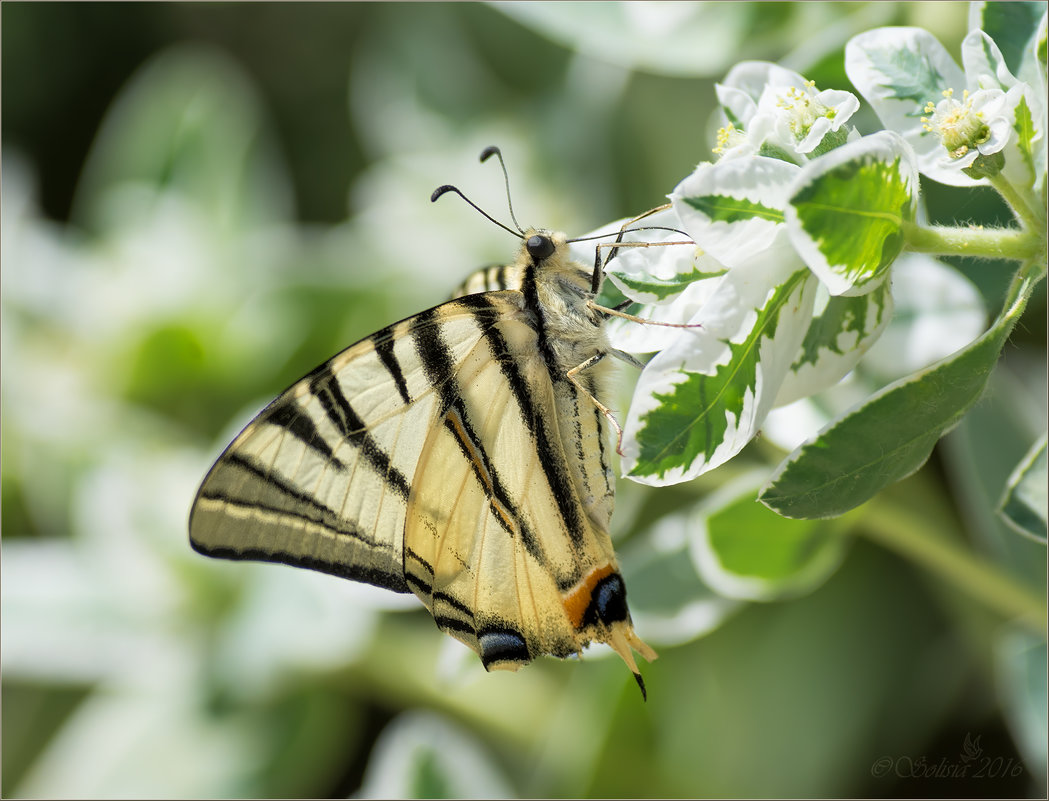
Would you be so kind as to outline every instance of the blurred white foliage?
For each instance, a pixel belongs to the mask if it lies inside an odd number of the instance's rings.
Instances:
[[[717,595],[695,570],[689,557],[690,541],[694,535],[695,525],[694,516],[691,512],[666,515],[649,526],[645,536],[640,541],[628,542],[620,551],[624,579],[630,589],[630,610],[635,628],[645,633],[646,642],[656,647],[681,645],[713,631],[741,606],[736,601]]]
[[[514,0],[489,3],[511,18],[588,57],[629,69],[673,76],[717,77],[740,58],[741,51],[759,52],[768,48],[783,48],[783,43],[806,42],[786,59],[792,68],[804,70],[823,55],[841,47],[851,35],[891,20],[897,3],[834,4],[818,3],[779,4],[777,26],[756,26],[754,16],[765,13],[761,4],[686,2],[679,0],[635,0],[628,2],[555,2]]]
[[[412,712],[403,714],[388,725],[375,744],[361,787],[355,798],[409,798],[432,797],[459,798],[504,798],[515,797],[510,784],[480,742],[459,727],[432,713]]]
[[[401,608],[411,599],[292,568],[212,562],[190,551],[187,533],[188,509],[214,453],[208,444],[193,444],[178,422],[124,400],[133,355],[149,333],[167,322],[223,332],[209,347],[278,362],[297,342],[268,299],[300,277],[280,267],[303,258],[304,238],[276,216],[281,204],[241,204],[226,191],[232,186],[251,189],[240,162],[227,163],[215,153],[246,152],[237,139],[255,139],[260,122],[243,103],[223,103],[221,93],[240,86],[227,64],[217,73],[199,67],[217,62],[191,49],[158,56],[137,78],[96,142],[87,203],[81,209],[91,231],[48,223],[37,210],[31,169],[16,153],[3,153],[2,338],[5,482],[16,479],[33,526],[50,537],[4,540],[2,565],[2,664],[5,680],[93,687],[46,746],[14,793],[50,797],[191,797],[253,794],[265,743],[241,715],[215,716],[202,692],[216,685],[238,698],[262,698],[277,691],[288,674],[334,670],[356,660],[369,645],[378,608]],[[173,171],[183,179],[157,185],[145,173],[125,174],[120,142],[134,141],[167,110],[158,101],[178,105],[189,93],[198,105],[187,116],[204,131],[205,144],[174,155]],[[231,613],[215,620],[202,619],[216,595],[232,600]],[[207,81],[211,102],[202,106],[186,75]],[[209,214],[203,198],[217,198],[229,213]],[[213,626],[218,649],[205,634]]]
[[[261,754],[260,732],[244,719],[211,719],[201,715],[196,694],[201,678],[171,670],[165,661],[142,665],[145,686],[99,686],[79,707],[52,739],[13,794],[29,798],[179,798],[252,796],[250,776]]]

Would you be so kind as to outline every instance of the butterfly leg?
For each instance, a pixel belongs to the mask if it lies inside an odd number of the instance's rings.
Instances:
[[[602,314],[618,317],[642,324],[676,328],[702,328],[702,323],[673,323],[648,319],[644,318],[624,312],[616,308],[610,308],[602,306],[592,301],[588,301],[588,307]]]
[[[610,423],[616,432],[616,452],[621,456],[625,456],[622,450],[623,430],[610,409],[599,401],[575,376],[580,372],[595,365],[606,356],[608,352],[598,352],[575,367],[567,371],[566,376],[571,384],[581,393],[590,400]]]
[[[622,245],[634,245],[649,246],[657,243],[623,243],[623,235],[628,232],[630,226],[652,215],[670,208],[672,204],[668,203],[649,210],[623,223],[614,243],[607,243],[599,244],[595,249],[595,259],[592,283],[592,290],[595,295],[599,292],[605,266],[615,257],[618,247]],[[601,253],[601,247],[610,249],[602,264]],[[693,244],[690,240],[687,244]]]

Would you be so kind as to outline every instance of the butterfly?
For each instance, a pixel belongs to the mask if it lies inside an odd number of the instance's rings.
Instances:
[[[610,355],[637,362],[610,346],[604,324],[615,311],[595,304],[602,269],[599,258],[591,269],[571,258],[565,233],[536,229],[514,231],[480,212],[522,240],[514,262],[474,273],[451,300],[393,324],[355,343],[293,384],[246,426],[210,469],[193,502],[189,525],[192,548],[211,557],[286,563],[418,596],[441,629],[476,651],[486,669],[516,670],[541,655],[571,657],[593,642],[606,643],[622,658],[647,696],[633,651],[651,662],[657,654],[635,634],[626,600],[626,590],[609,535],[615,493],[607,426],[615,422],[604,403]],[[431,198],[453,190],[474,206],[457,188],[444,185]],[[488,147],[481,160],[499,152]]]

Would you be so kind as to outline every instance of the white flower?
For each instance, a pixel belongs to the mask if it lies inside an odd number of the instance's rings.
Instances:
[[[767,86],[758,105],[760,113],[770,107],[778,142],[791,146],[797,154],[811,154],[829,133],[838,131],[859,107],[859,100],[849,92],[833,90],[816,91],[814,81],[805,81],[801,86],[793,85],[782,87]]]
[[[974,186],[983,177],[1003,172],[1019,183],[1040,182],[1045,172],[1045,93],[1012,76],[996,43],[982,30],[971,30],[962,43],[964,73],[933,34],[921,29],[900,27],[874,29],[850,39],[845,50],[845,68],[849,78],[874,109],[887,129],[899,132],[915,151],[921,172],[939,182],[954,186]],[[1030,125],[1026,139],[1018,138],[1018,114]],[[981,163],[980,157],[995,157]]]
[[[961,101],[954,96],[954,89],[943,90],[943,99],[937,103],[929,102],[924,109],[927,116],[921,118],[924,130],[938,136],[947,155],[940,160],[945,167],[953,163],[954,168],[961,169],[971,166],[979,155],[987,156],[1001,151],[1009,141],[1011,123],[1008,114],[1011,110],[1007,94],[997,89],[982,89],[970,94],[968,90],[963,91]]]
[[[723,83],[715,87],[727,124],[718,133],[718,146],[713,151],[724,159],[759,154],[772,155],[798,162],[802,161],[816,150],[828,135],[839,132],[859,107],[859,100],[849,92],[833,90],[817,91],[814,82],[806,80],[799,74],[774,64],[763,62],[743,62],[731,70]],[[843,131],[841,143],[846,139]]]

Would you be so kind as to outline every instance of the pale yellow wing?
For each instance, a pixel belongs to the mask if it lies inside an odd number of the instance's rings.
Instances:
[[[436,382],[420,356],[431,341],[440,341],[451,355],[453,367],[475,351],[483,351],[486,332],[501,317],[521,313],[511,297],[475,296],[450,302],[385,328],[348,348],[284,392],[242,431],[211,469],[198,492],[190,517],[190,540],[195,549],[210,556],[279,562],[310,568],[406,593],[402,549],[405,514],[412,481],[426,437],[439,414],[440,382]]]
[[[415,594],[428,606],[440,627],[475,648],[487,667],[514,669],[542,654],[568,656],[592,641],[609,642],[641,682],[630,648],[651,659],[655,654],[634,635],[607,529],[611,510],[611,486],[599,415],[560,375],[552,375],[540,352],[536,323],[518,291],[471,294],[388,327],[347,349],[286,391],[245,428],[214,465],[199,490],[190,517],[190,541],[199,552],[218,557],[283,562]]]
[[[411,484],[404,539],[405,580],[432,612],[439,626],[477,651],[487,668],[516,669],[542,653],[563,657],[576,653],[592,641],[608,642],[622,655],[641,683],[629,649],[635,648],[648,658],[656,656],[633,633],[607,527],[611,512],[611,475],[604,461],[608,453],[595,445],[602,435],[602,419],[588,399],[577,397],[569,382],[551,374],[540,355],[536,331],[521,317],[504,317],[487,336],[491,351],[475,350],[456,369],[454,379],[442,384],[441,416],[429,433]],[[437,375],[446,373],[451,358],[437,348],[427,356]]]

